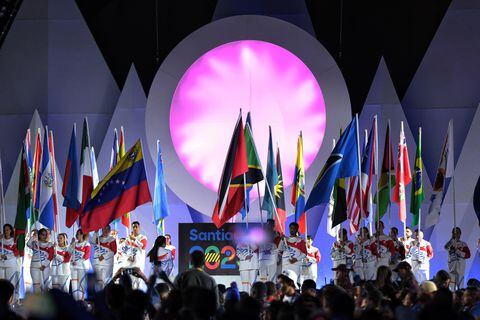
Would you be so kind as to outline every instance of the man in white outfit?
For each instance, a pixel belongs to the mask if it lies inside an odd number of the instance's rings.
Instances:
[[[466,261],[466,259],[469,259],[471,255],[468,245],[464,242],[460,240],[461,234],[461,229],[457,227],[452,229],[452,238],[445,244],[445,248],[448,252],[448,266],[451,279],[450,285],[452,290],[456,290],[463,287]]]
[[[146,250],[147,244],[147,237],[141,234],[140,233],[140,224],[137,220],[132,223],[132,232],[126,240],[125,243],[126,251],[128,255],[124,263],[124,268],[139,268],[143,273],[144,271]],[[132,275],[132,284],[134,289],[138,289],[140,285],[140,279],[137,277]]]
[[[258,273],[258,248],[255,244],[251,244],[246,241],[240,241],[236,247],[236,253],[239,259],[239,269],[242,285],[242,290],[249,293],[252,285],[256,281]]]
[[[295,221],[289,224],[290,237],[284,237],[280,244],[280,248],[279,252],[282,258],[282,272],[286,270],[291,270],[299,277],[301,273],[301,269],[307,255],[307,250],[305,241],[299,237],[298,232],[299,226]],[[295,281],[297,284],[300,280],[298,277]]]
[[[412,244],[410,248],[410,255],[411,259],[412,271],[416,278],[419,283],[430,279],[430,273],[429,262],[433,257],[433,250],[431,244],[427,241],[423,239],[423,231],[416,231],[416,240]]]
[[[94,269],[98,283],[97,284],[99,289],[103,289],[107,283],[111,280],[113,271],[115,255],[117,252],[117,243],[115,238],[111,234],[111,229],[109,225],[108,225],[102,229],[102,235],[99,237],[97,231],[91,242],[93,246],[94,252]]]
[[[276,277],[278,262],[279,247],[281,239],[279,235],[275,233],[274,226],[274,220],[269,219],[265,225],[265,241],[259,245],[259,280],[263,282],[271,281],[274,282]]]
[[[303,265],[301,279],[300,283],[303,283],[304,280],[310,279],[316,282],[317,278],[317,266],[319,262],[320,264],[321,258],[320,254],[319,249],[313,246],[313,241],[312,237],[308,234],[306,243],[307,249],[307,256]]]

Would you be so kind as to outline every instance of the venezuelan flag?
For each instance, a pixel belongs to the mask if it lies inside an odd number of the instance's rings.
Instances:
[[[120,218],[126,213],[147,202],[151,202],[151,197],[148,185],[141,144],[139,139],[135,144],[120,160],[101,182],[97,186],[92,192],[91,196],[86,204],[80,220],[80,224],[84,232],[88,232],[98,230],[104,227],[116,219]]]
[[[295,170],[294,177],[294,183],[292,191],[292,197],[291,202],[295,209],[295,220],[299,225],[299,232],[306,235],[306,223],[305,200],[305,176],[303,154],[303,139],[301,131],[298,138],[297,147],[297,154]]]

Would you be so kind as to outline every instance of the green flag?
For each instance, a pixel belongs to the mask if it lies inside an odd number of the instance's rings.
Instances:
[[[379,220],[383,217],[387,210],[390,204],[390,192],[395,184],[395,171],[393,157],[393,153],[392,146],[390,138],[390,126],[388,122],[386,133],[382,166],[378,183],[378,190],[377,194],[374,199],[374,203],[378,204],[378,208]]]
[[[17,211],[15,221],[15,238],[17,243],[17,247],[19,252],[21,256],[23,256],[25,244],[25,234],[27,226],[27,212],[31,205],[30,177],[25,149],[25,142],[22,148],[21,158],[21,162],[19,176],[19,185],[18,192]]]
[[[412,172],[412,181],[411,198],[410,211],[413,215],[412,220],[412,227],[418,225],[421,206],[424,199],[423,184],[422,174],[423,172],[423,167],[421,155],[421,128],[419,128],[419,134],[416,153],[415,160],[414,168],[414,172]]]
[[[263,180],[264,178],[259,157],[257,151],[253,138],[251,122],[250,111],[247,115],[244,131],[246,146],[247,157],[248,165],[248,171],[246,174],[246,182],[248,188],[255,184]]]

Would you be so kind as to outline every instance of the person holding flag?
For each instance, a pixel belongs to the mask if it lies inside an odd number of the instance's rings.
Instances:
[[[52,261],[51,271],[52,285],[53,288],[56,288],[68,293],[70,288],[71,273],[70,266],[70,262],[71,256],[68,245],[67,237],[67,233],[60,233],[57,237],[57,243],[55,249],[55,255]]]
[[[83,301],[85,297],[86,281],[87,273],[91,268],[90,258],[91,248],[90,244],[88,241],[88,233],[84,233],[82,229],[78,229],[75,234],[75,238],[73,238],[68,251],[71,255],[71,272],[72,276],[71,280],[72,290],[72,294],[75,301]]]
[[[33,230],[27,245],[32,251],[32,257],[30,267],[30,271],[33,284],[33,291],[35,293],[48,290],[47,284],[50,274],[50,266],[54,256],[54,247],[53,243],[47,241],[47,230],[44,227],[37,232],[37,228]]]
[[[277,266],[279,251],[280,242],[282,241],[282,236],[275,231],[275,221],[272,219],[268,219],[264,225],[265,237],[264,241],[259,245],[259,280],[263,282],[274,281],[277,273]]]
[[[332,245],[330,253],[331,258],[333,262],[333,269],[335,269],[341,265],[345,265],[350,270],[353,266],[353,259],[355,251],[354,250],[354,244],[348,239],[347,234],[347,230],[343,227],[339,232],[337,239]]]
[[[354,260],[353,269],[355,274],[360,277],[361,280],[369,281],[375,279],[376,270],[377,270],[376,264],[377,256],[376,244],[373,238],[370,237],[370,233],[367,227],[362,227],[360,230],[360,234],[357,238],[354,247]]]
[[[14,238],[14,233],[13,226],[9,224],[3,224],[3,231],[0,235],[0,279],[4,279],[10,282],[14,287],[14,302],[16,302],[18,298],[18,294],[19,276],[17,269],[17,258],[19,255],[17,244]]]
[[[429,262],[433,257],[433,249],[431,245],[428,241],[424,240],[424,235],[422,231],[418,230],[415,234],[415,241],[413,241],[409,251],[410,260],[411,258],[412,271],[416,278],[419,283],[430,279],[430,267]]]
[[[305,207],[305,176],[303,154],[303,144],[302,131],[298,137],[297,148],[297,153],[292,192],[291,203],[295,208],[295,220],[299,225],[299,232],[306,235],[307,231],[307,225]]]
[[[384,225],[383,221],[378,221],[376,225],[376,232],[374,238],[373,236],[373,241],[376,242],[377,252],[377,269],[381,266],[389,266],[391,259],[395,256],[396,252],[395,248],[394,243],[390,236],[386,235],[384,232]]]
[[[466,259],[469,259],[471,256],[470,250],[467,244],[460,240],[461,234],[461,229],[455,226],[452,230],[452,236],[450,240],[446,243],[444,247],[448,252],[448,267],[451,279],[451,284],[452,290],[456,290],[462,288],[464,283],[465,268],[466,264]]]
[[[281,262],[282,268],[282,273],[286,270],[290,270],[295,273],[296,279],[292,279],[298,284],[300,280],[302,266],[304,265],[308,253],[305,240],[299,237],[298,231],[299,227],[298,223],[292,222],[289,226],[290,236],[283,239],[285,240],[280,243],[279,254],[282,258]]]
[[[111,229],[109,224],[102,229],[102,234],[103,235],[99,236],[97,231],[91,241],[91,245],[93,245],[94,252],[93,261],[94,270],[96,274],[99,289],[103,289],[107,283],[111,280],[113,272],[114,262],[114,258],[117,252],[117,243],[116,238],[111,235]]]
[[[313,246],[313,240],[312,236],[308,235],[306,237],[307,254],[306,261],[302,269],[301,280],[301,284],[305,280],[310,279],[316,282],[317,280],[317,266],[321,260],[321,256],[320,252],[318,248]]]
[[[132,269],[135,268],[139,268],[142,272],[144,271],[147,243],[147,236],[140,234],[140,223],[137,221],[133,221],[131,228],[132,232],[129,236],[125,241],[126,251],[128,252],[128,256],[123,267]],[[133,288],[138,289],[140,285],[140,280],[137,276],[132,276],[132,284]]]

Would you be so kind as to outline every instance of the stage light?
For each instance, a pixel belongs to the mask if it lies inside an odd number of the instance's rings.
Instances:
[[[186,169],[195,179],[213,191],[217,190],[228,147],[239,110],[242,107],[244,120],[248,111],[252,112],[253,132],[260,157],[264,168],[266,164],[268,141],[268,125],[272,126],[273,138],[280,148],[285,187],[292,183],[295,164],[297,139],[299,132],[303,130],[305,170],[312,163],[322,143],[326,124],[325,104],[321,89],[315,77],[305,63],[291,52],[277,45],[265,41],[243,40],[228,43],[217,47],[205,53],[190,66],[181,79],[177,86],[172,100],[170,114],[170,131],[174,147],[179,158]]]

